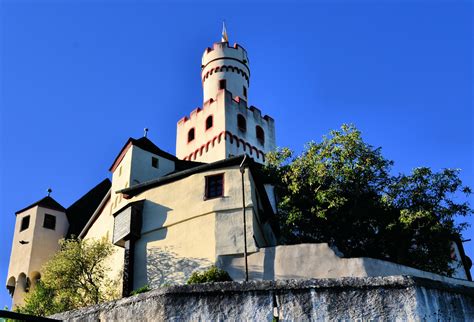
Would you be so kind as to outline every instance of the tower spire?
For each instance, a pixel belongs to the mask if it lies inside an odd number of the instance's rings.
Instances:
[[[221,42],[228,42],[228,37],[225,24],[225,21],[223,21],[223,25],[222,32]]]

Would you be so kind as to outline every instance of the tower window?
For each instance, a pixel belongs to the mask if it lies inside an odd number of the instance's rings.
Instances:
[[[243,96],[246,97],[247,97],[247,89],[244,85],[243,87]]]
[[[30,217],[29,215],[24,217],[23,216],[21,223],[20,231],[24,231],[24,230],[28,229],[30,221]]]
[[[237,119],[237,125],[239,130],[243,132],[246,132],[247,127],[246,124],[246,120],[244,116],[240,114],[238,114]]]
[[[48,229],[55,230],[56,221],[56,217],[52,215],[48,214],[45,214],[43,225],[44,228]]]
[[[220,80],[219,81],[219,89],[226,89],[226,80],[224,79]]]
[[[195,129],[193,128],[189,130],[188,135],[188,142],[190,142],[194,140],[195,136]]]
[[[208,117],[207,117],[205,126],[206,130],[210,129],[213,125],[213,117],[212,115]]]
[[[154,168],[158,168],[159,166],[159,162],[158,158],[154,157],[152,157],[151,162],[152,167]]]
[[[260,126],[256,126],[256,136],[258,141],[263,145],[265,141],[265,136],[264,131]]]
[[[209,199],[223,196],[224,173],[205,177],[206,181],[205,190],[205,199]]]

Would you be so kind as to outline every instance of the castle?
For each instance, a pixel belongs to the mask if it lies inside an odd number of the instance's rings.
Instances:
[[[83,239],[106,237],[116,250],[108,261],[113,275],[119,277],[122,283],[122,295],[128,295],[132,290],[148,284],[153,288],[164,284],[185,282],[192,272],[216,264],[226,269],[234,279],[243,279],[244,237],[246,237],[251,279],[272,279],[351,276],[384,276],[402,272],[412,275],[424,275],[421,271],[373,259],[344,259],[325,244],[277,246],[276,201],[272,186],[265,182],[258,170],[265,161],[265,154],[275,149],[275,124],[273,119],[248,103],[250,80],[249,58],[245,49],[237,44],[230,46],[225,32],[221,41],[206,49],[202,57],[201,72],[204,105],[177,121],[176,156],[163,151],[146,137],[128,139],[109,167],[112,179],[104,180],[67,208],[48,196],[16,212],[16,223],[6,286],[12,296],[14,305],[22,305],[25,295],[41,277],[41,267],[58,248],[58,240],[75,235]],[[455,260],[463,264],[463,248],[454,243]],[[469,271],[460,264],[456,277],[470,279]],[[246,215],[245,236],[243,224],[243,211]]]

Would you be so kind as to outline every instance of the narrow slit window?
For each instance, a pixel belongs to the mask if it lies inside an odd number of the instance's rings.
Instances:
[[[212,115],[208,117],[207,117],[205,126],[207,131],[209,129],[213,126],[213,117]]]
[[[152,167],[154,168],[158,168],[159,166],[159,162],[158,158],[154,157],[152,157],[151,162]]]
[[[243,87],[243,95],[246,99],[247,95],[247,89],[244,85]]]
[[[52,215],[48,214],[45,214],[43,225],[44,228],[48,229],[55,230],[56,221],[56,217]]]
[[[265,136],[264,131],[260,126],[256,126],[256,136],[258,141],[263,145],[265,141]]]
[[[219,81],[219,89],[226,89],[226,80],[224,79],[220,80]]]
[[[244,116],[240,114],[237,117],[237,121],[238,129],[243,132],[246,132],[247,127],[246,124],[246,120]]]
[[[217,175],[207,176],[206,178],[205,191],[205,199],[208,199],[215,198],[223,196],[224,174],[219,174]]]
[[[195,136],[195,129],[193,128],[189,130],[188,135],[188,142],[190,142],[194,140]]]
[[[21,223],[20,231],[24,231],[24,230],[28,229],[30,221],[30,217],[29,215],[24,217],[23,216]]]

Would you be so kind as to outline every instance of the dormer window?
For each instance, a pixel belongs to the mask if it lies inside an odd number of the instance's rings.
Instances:
[[[264,145],[265,140],[265,136],[264,131],[260,126],[256,126],[256,137],[259,142],[263,145]]]
[[[159,159],[155,157],[152,157],[151,161],[151,165],[152,167],[157,169],[159,166]]]
[[[21,223],[20,232],[25,230],[28,229],[30,221],[30,217],[29,215],[24,217],[23,216]]]
[[[207,117],[205,126],[206,130],[210,129],[213,125],[213,117],[212,115],[208,117]]]
[[[195,136],[195,129],[193,128],[189,130],[188,133],[188,143],[194,140]]]
[[[55,230],[56,221],[56,217],[52,215],[48,214],[45,214],[43,225],[44,228],[48,229]]]
[[[237,125],[239,130],[243,132],[246,132],[247,127],[246,124],[246,120],[244,116],[240,114],[238,114],[237,119]]]

